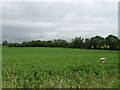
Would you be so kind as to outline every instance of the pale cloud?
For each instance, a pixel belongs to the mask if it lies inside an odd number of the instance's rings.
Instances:
[[[7,3],[3,3],[3,40],[7,40],[10,42],[19,42],[31,40],[37,40],[37,39],[41,40],[45,40],[62,39],[69,40],[77,36],[82,36],[80,37],[86,38],[91,37],[96,35],[100,35],[104,37],[110,34],[117,35],[118,33],[117,24],[118,20],[117,3],[113,2],[91,2],[87,3],[83,2],[72,2],[74,3],[66,2],[59,2],[61,3],[53,2],[46,2],[48,3],[42,2],[36,2],[38,3],[32,2],[25,2],[19,3],[13,2],[9,2]]]

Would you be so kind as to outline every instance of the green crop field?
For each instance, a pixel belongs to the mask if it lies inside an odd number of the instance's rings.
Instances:
[[[117,88],[118,86],[118,51],[106,50],[90,50],[80,49],[60,48],[55,48],[35,47],[26,47],[24,48],[3,48],[2,57],[2,69],[3,73],[2,80],[2,87],[5,88]],[[100,58],[105,58],[101,60],[100,59]]]

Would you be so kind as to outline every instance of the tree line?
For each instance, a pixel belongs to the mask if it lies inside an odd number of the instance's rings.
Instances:
[[[31,41],[25,41],[21,43],[9,43],[6,41],[5,40],[2,44],[2,46],[13,47],[60,47],[69,48],[73,48],[88,49],[100,49],[115,50],[120,50],[120,39],[117,38],[119,37],[112,35],[108,35],[108,36],[104,38],[100,36],[97,36],[89,38],[84,39],[80,37],[77,37],[71,40],[73,41],[69,42],[65,40],[58,39],[46,41],[37,40]]]

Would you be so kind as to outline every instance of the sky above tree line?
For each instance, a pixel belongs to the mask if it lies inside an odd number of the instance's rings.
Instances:
[[[83,38],[89,38],[98,35],[104,37],[105,37],[111,34],[118,36],[118,3],[114,2],[65,2],[16,2],[6,2],[8,3],[3,3],[2,12],[3,18],[2,25],[3,32],[2,30],[3,41],[6,40],[10,42],[20,42],[32,40],[47,40],[60,39],[64,39],[69,41],[73,38],[81,36]]]

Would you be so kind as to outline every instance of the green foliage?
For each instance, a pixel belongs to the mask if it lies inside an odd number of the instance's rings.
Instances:
[[[73,39],[71,43],[73,48],[82,48],[83,46],[83,40],[85,40],[80,37],[75,37],[77,38]]]
[[[118,86],[118,59],[118,53],[117,51],[99,50],[86,50],[78,49],[58,48],[49,48],[41,47],[43,48],[37,47],[27,47],[22,48],[3,48],[3,57],[2,55],[3,61],[3,68],[2,66],[3,74],[3,88],[117,88]],[[105,63],[101,62],[101,57],[105,58]]]
[[[114,50],[117,49],[118,43],[118,37],[111,35],[109,35],[109,36],[105,38],[106,44],[107,45],[111,46],[110,47],[110,49]]]
[[[85,42],[83,44],[83,48],[87,49],[91,49],[92,45],[91,40],[89,38],[85,39]]]
[[[84,39],[80,38],[82,37],[77,37],[73,39],[72,38],[72,42],[69,42],[65,40],[57,39],[56,39],[52,41],[53,40],[46,41],[42,41],[38,40],[34,41],[22,42],[22,44],[16,43],[9,43],[6,41],[3,42],[3,46],[16,47],[60,47],[69,48],[73,48],[88,49],[106,49],[115,50],[119,50],[120,48],[120,40],[118,39],[119,38],[113,35],[111,35],[107,36],[106,38],[104,38],[100,36],[96,36],[89,39],[90,38]]]
[[[104,44],[104,38],[100,36],[96,36],[91,38],[91,43],[95,50],[97,47],[98,46],[104,46],[105,42]]]
[[[5,40],[2,44],[2,46],[8,46],[10,44],[6,41]]]

